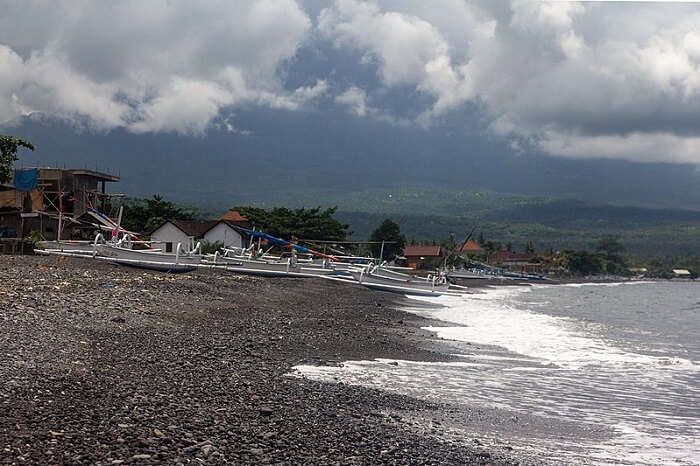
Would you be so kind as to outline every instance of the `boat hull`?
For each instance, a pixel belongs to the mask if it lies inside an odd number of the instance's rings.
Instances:
[[[198,268],[196,264],[189,264],[177,263],[179,264],[164,262],[156,262],[140,260],[131,260],[127,259],[113,258],[111,262],[130,267],[151,270],[170,273],[183,273],[192,271]]]
[[[466,280],[482,280],[491,278],[495,277],[493,275],[481,274],[477,274],[472,272],[466,271],[453,271],[448,273],[448,278],[454,278]]]
[[[250,261],[242,260],[238,262],[231,262],[227,264],[226,269],[231,272],[248,275],[272,277],[310,278],[314,277],[336,275],[334,274],[342,273],[332,268],[326,268],[319,266],[313,266],[305,264],[298,264],[293,266],[286,263],[274,263]]]
[[[451,295],[454,294],[445,287],[437,287],[434,289],[423,289],[407,286],[399,286],[383,283],[374,283],[362,282],[361,285],[367,288],[377,291],[382,291],[396,293],[405,295],[422,296],[438,296],[447,294]]]
[[[147,250],[134,250],[105,245],[97,245],[96,249],[98,254],[103,256],[121,260],[138,261],[142,261],[152,263],[161,263],[177,265],[179,264],[186,265],[197,265],[201,263],[201,256],[197,255],[190,255],[184,254],[178,255],[170,253],[155,252]]]
[[[37,245],[45,250],[79,254],[90,255],[94,253],[94,243],[91,241],[41,241]]]
[[[423,295],[430,295],[447,293],[449,288],[449,284],[435,284],[426,280],[416,279],[409,279],[407,280],[390,278],[361,271],[351,271],[350,273],[358,283],[369,288],[395,292],[406,294]]]

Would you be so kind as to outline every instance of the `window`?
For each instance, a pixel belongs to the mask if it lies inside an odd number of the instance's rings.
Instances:
[[[169,253],[172,252],[172,242],[166,242],[165,245],[165,252]]]

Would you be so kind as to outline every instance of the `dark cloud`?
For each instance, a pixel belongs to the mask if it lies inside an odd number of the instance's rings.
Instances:
[[[28,0],[24,2],[3,2],[0,20],[0,123],[37,111],[67,119],[88,120],[98,129],[123,128],[136,132],[170,131],[201,134],[221,118],[233,127],[246,127],[230,119],[235,109],[252,106],[295,111],[315,107],[317,111],[350,113],[356,117],[398,125],[415,125],[417,130],[449,124],[466,108],[477,108],[488,133],[510,141],[517,152],[525,147],[564,157],[595,157],[700,164],[700,130],[694,124],[700,103],[700,4],[458,0],[332,0],[252,0],[189,2],[182,0],[127,1],[116,3],[58,0]]]

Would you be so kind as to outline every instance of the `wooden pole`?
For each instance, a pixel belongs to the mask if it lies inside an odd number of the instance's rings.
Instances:
[[[61,185],[61,181],[59,177],[58,184],[58,197],[59,195],[58,204],[58,208],[59,212],[58,217],[58,224],[57,241],[59,245],[61,241],[62,219],[62,199],[63,195]]]

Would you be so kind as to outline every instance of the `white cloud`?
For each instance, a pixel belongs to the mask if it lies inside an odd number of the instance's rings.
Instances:
[[[340,104],[347,106],[352,113],[358,116],[363,117],[368,114],[367,99],[366,92],[358,87],[352,86],[341,94],[335,97],[335,101]]]
[[[356,47],[365,52],[365,61],[377,61],[381,78],[385,85],[392,86],[408,84],[415,85],[417,90],[435,97],[436,101],[434,106],[426,111],[426,114],[440,114],[468,100],[472,95],[471,83],[465,73],[465,67],[454,67],[449,52],[449,47],[444,37],[431,23],[415,16],[394,11],[384,12],[376,4],[352,0],[338,0],[333,7],[324,9],[319,16],[319,29],[325,36],[331,38],[339,46]]]
[[[317,80],[314,86],[309,86],[297,88],[294,92],[292,96],[301,102],[314,99],[319,97],[326,93],[328,89],[328,83],[324,80]]]
[[[700,152],[695,150],[700,131],[695,124],[700,107],[700,8],[691,4],[634,4],[598,2],[493,1],[489,0],[335,0],[319,8],[315,32],[309,15],[293,0],[210,0],[202,3],[179,0],[127,0],[107,3],[84,0],[27,0],[5,3],[0,21],[0,124],[36,111],[86,121],[98,128],[124,127],[134,132],[169,131],[200,134],[217,118],[225,118],[221,110],[249,104],[293,111],[341,87],[334,101],[355,115],[400,124],[437,125],[445,116],[471,102],[478,104],[492,131],[517,141],[519,147],[535,146],[551,154],[566,157],[614,157],[632,160],[700,163]],[[361,54],[357,67],[376,66],[380,89],[337,75],[287,91],[278,70],[313,36]],[[392,98],[412,92],[413,103],[392,106]],[[391,94],[392,89],[410,92]]]
[[[65,118],[88,117],[95,126],[102,128],[122,126],[134,131],[174,131],[192,133],[202,133],[222,107],[248,102],[293,109],[325,92],[325,82],[290,93],[284,90],[277,75],[279,63],[292,57],[311,29],[311,21],[294,0],[250,0],[195,2],[180,0],[127,1],[114,3],[84,1],[29,1],[6,5],[0,23],[0,123],[30,112],[44,112]]]
[[[687,5],[626,5],[618,4],[513,0],[509,2],[435,0],[431,2],[386,0],[382,1],[338,0],[320,13],[319,30],[339,47],[358,49],[376,63],[384,87],[410,86],[434,99],[417,121],[426,124],[472,100],[485,109],[492,131],[534,145],[551,154],[568,157],[614,157],[632,160],[700,163],[700,152],[695,150],[700,130],[694,124],[700,105],[700,9]],[[360,98],[346,93],[340,97],[358,115],[372,115],[354,102]]]
[[[624,159],[642,162],[653,162],[661,160],[673,163],[685,163],[698,164],[698,155],[700,151],[700,137],[680,137],[673,134],[660,132],[652,133],[634,133],[623,135],[583,135],[556,133],[546,134],[542,142],[542,147],[551,153],[566,157],[577,158],[594,156],[600,158]]]

